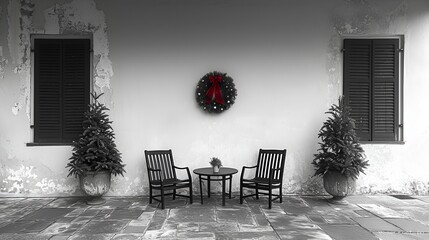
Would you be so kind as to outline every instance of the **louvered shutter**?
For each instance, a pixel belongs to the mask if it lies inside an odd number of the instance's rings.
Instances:
[[[398,101],[399,59],[399,55],[398,51],[399,47],[399,41],[396,39],[379,39],[373,40],[372,51],[372,65],[373,71],[372,76],[372,84],[373,98],[372,105],[373,112],[372,116],[373,140],[378,141],[393,141],[397,140],[398,110]]]
[[[344,58],[344,93],[351,109],[351,117],[355,120],[356,126],[356,133],[361,141],[367,141],[371,140],[371,122],[370,124],[371,116],[371,40],[365,40],[361,39],[357,40],[353,39],[346,39],[344,42],[345,51]]]
[[[398,122],[399,112],[398,108],[399,90],[399,39],[346,39],[344,42],[345,51],[344,58],[344,93],[352,109],[351,114],[356,121],[357,133],[362,141],[398,141]]]
[[[35,66],[34,71],[34,96],[35,102],[34,106],[35,116],[34,122],[35,126],[35,142],[55,142],[61,139],[61,108],[61,91],[62,59],[61,55],[62,49],[60,40],[44,39],[36,39],[34,49]]]
[[[90,41],[87,39],[82,39],[78,40],[72,39],[74,40],[63,40],[63,140],[66,142],[70,142],[77,139],[83,130],[82,126],[83,114],[86,109],[89,102],[90,72]]]
[[[34,68],[34,97],[35,101],[34,106],[35,115],[34,124],[34,141],[37,143],[70,143],[77,138],[82,131],[82,126],[83,114],[89,102],[90,66],[90,41],[87,39],[71,39],[67,40],[55,39],[35,39],[34,44],[34,57],[35,61]]]

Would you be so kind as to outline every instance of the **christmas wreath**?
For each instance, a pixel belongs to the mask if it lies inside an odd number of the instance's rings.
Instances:
[[[203,109],[211,113],[220,113],[230,108],[231,105],[235,102],[235,98],[237,95],[237,90],[235,89],[235,85],[232,78],[225,73],[215,71],[206,74],[205,76],[201,78],[197,85],[196,90],[196,98],[197,102]]]

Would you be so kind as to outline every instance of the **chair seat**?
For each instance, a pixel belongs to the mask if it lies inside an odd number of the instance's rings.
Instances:
[[[269,183],[269,179],[265,178],[255,178],[251,179],[243,179],[243,183],[241,184],[248,186],[252,186],[257,184],[262,187],[262,186],[266,185],[268,188]],[[273,187],[277,187],[276,186],[281,184],[281,181],[279,180],[272,180],[272,183]]]
[[[165,187],[169,187],[180,188],[189,186],[189,180],[183,180],[175,178],[176,179],[165,179],[163,182],[163,186]],[[152,187],[159,187],[161,186],[161,182],[160,180],[156,180],[154,181],[150,184],[154,186]]]

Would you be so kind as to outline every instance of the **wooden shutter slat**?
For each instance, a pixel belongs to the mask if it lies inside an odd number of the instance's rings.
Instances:
[[[372,82],[373,90],[373,140],[380,141],[392,141],[397,140],[397,113],[398,109],[397,102],[398,97],[399,61],[399,55],[397,49],[399,49],[399,41],[396,39],[375,39],[372,46],[373,70],[373,78]]]
[[[35,61],[34,78],[35,94],[34,98],[35,102],[35,117],[34,121],[35,127],[34,138],[35,142],[54,142],[61,138],[61,92],[61,40],[45,39],[35,39]]]
[[[345,51],[344,58],[344,93],[351,109],[351,117],[355,120],[356,126],[356,132],[361,141],[369,141],[371,138],[371,127],[370,123],[371,115],[371,100],[370,96],[371,92],[371,41],[363,39],[356,40],[354,39],[346,39],[344,42]]]
[[[352,109],[350,116],[356,120],[357,133],[361,140],[374,141],[398,141],[398,102],[399,92],[398,88],[399,80],[399,39],[346,39],[344,42],[345,51],[344,58],[344,93]]]
[[[35,97],[35,118],[34,122],[35,128],[34,142],[47,143],[69,143],[77,138],[82,131],[82,127],[83,113],[89,103],[90,65],[90,39],[35,39],[34,43],[35,55],[34,75]]]
[[[89,103],[89,89],[90,67],[90,41],[87,39],[73,39],[71,40],[63,40],[63,93],[64,97],[63,100],[63,135],[64,141],[69,141],[76,140],[83,130],[82,126],[82,122],[84,118],[83,114]]]

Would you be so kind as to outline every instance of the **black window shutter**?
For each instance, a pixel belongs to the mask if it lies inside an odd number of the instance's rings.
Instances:
[[[34,76],[34,97],[35,101],[34,108],[35,113],[34,126],[35,124],[34,135],[34,142],[57,142],[61,137],[61,108],[61,90],[62,60],[61,55],[62,49],[60,40],[48,39],[35,39],[34,54],[35,59]]]
[[[77,139],[83,130],[82,126],[83,114],[89,104],[90,72],[90,41],[87,39],[82,39],[78,40],[74,39],[72,40],[63,40],[63,90],[63,130],[62,134],[64,142],[70,142]]]
[[[351,108],[351,117],[356,121],[356,131],[358,136],[361,141],[371,141],[371,69],[371,40],[359,39],[345,39],[344,44],[345,51],[344,58],[344,83],[343,92]]]
[[[34,68],[34,97],[35,101],[34,108],[35,113],[34,126],[34,141],[38,143],[69,143],[77,138],[82,131],[82,126],[83,114],[89,102],[90,70],[90,41],[87,39],[71,39],[67,40],[55,39],[35,39],[34,54],[35,63]]]
[[[374,141],[393,141],[398,140],[398,102],[399,62],[399,41],[396,39],[379,39],[373,40],[372,49],[372,66],[373,70],[372,77],[373,98],[372,105],[373,138]]]

